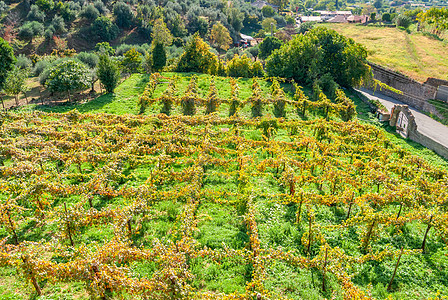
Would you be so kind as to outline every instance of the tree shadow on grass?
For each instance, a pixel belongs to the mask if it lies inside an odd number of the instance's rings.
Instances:
[[[100,110],[105,106],[113,102],[116,98],[116,94],[104,94],[88,102],[82,104],[76,103],[64,103],[56,106],[52,105],[36,105],[33,109],[39,111],[57,113],[64,113],[76,109],[82,113],[87,113]]]

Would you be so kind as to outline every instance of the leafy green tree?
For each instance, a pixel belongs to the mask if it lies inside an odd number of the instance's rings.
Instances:
[[[271,25],[274,33],[276,31],[277,21],[275,19],[271,18],[267,18],[262,21],[262,27],[265,32],[271,32]]]
[[[128,28],[133,24],[134,20],[134,16],[132,12],[131,7],[125,3],[121,1],[119,1],[114,5],[113,10],[113,14],[115,18],[115,22],[119,28]]]
[[[96,19],[92,25],[92,33],[104,41],[109,41],[113,40],[118,36],[119,30],[117,26],[118,25],[113,24],[111,20],[107,17],[105,16],[101,16]]]
[[[266,59],[273,51],[280,48],[283,44],[283,42],[279,39],[278,38],[269,36],[265,38],[259,46],[259,52],[258,56],[262,59]]]
[[[116,61],[113,60],[110,56],[106,54],[101,54],[99,60],[97,70],[97,74],[98,78],[103,86],[105,87],[106,93],[113,93],[118,84],[120,80],[120,70],[119,66]]]
[[[385,12],[382,16],[382,21],[385,22],[391,22],[391,14],[386,12],[386,14]]]
[[[115,50],[112,48],[108,42],[100,42],[102,43],[97,43],[95,46],[95,51],[99,53],[106,54],[110,56],[112,56],[115,54]]]
[[[166,51],[163,43],[156,43],[152,52],[152,60],[153,64],[152,65],[154,69],[154,70],[158,71],[162,69],[166,64]]]
[[[122,65],[126,72],[131,73],[136,73],[140,71],[141,70],[142,56],[135,48],[131,48],[130,50],[125,53],[124,54],[124,58],[122,62]]]
[[[85,89],[89,87],[89,82],[88,71],[86,67],[81,63],[77,62],[73,60],[65,60],[50,69],[50,72],[45,84],[48,89],[53,92],[67,92],[68,97],[71,102],[71,92],[76,90]]]
[[[241,12],[238,8],[234,7],[230,7],[227,11],[228,21],[235,31],[236,32],[240,32],[240,31],[243,27],[244,13]]]
[[[383,1],[381,0],[375,0],[375,3],[374,1],[373,5],[376,9],[380,9],[383,5]]]
[[[171,45],[173,41],[173,37],[170,31],[167,27],[162,18],[158,19],[154,22],[153,29],[151,34],[152,40],[153,45],[157,44],[161,44],[165,46],[169,46]]]
[[[14,96],[15,100],[17,106],[19,106],[19,97],[20,93],[24,93],[30,89],[26,86],[26,81],[28,77],[29,71],[28,69],[22,69],[16,66],[8,73],[8,75],[4,84],[3,89],[5,93],[9,95]]]
[[[86,19],[91,22],[95,20],[100,16],[100,12],[98,10],[94,5],[90,4],[86,6],[85,6],[80,15],[82,17]]]
[[[195,34],[185,48],[184,52],[181,56],[178,63],[177,68],[177,72],[190,72],[207,73],[211,73],[213,68],[216,68],[218,61],[217,56],[213,53],[208,45],[200,38],[199,34]]]
[[[4,39],[0,37],[0,90],[3,89],[3,86],[6,79],[8,75],[8,72],[12,70],[16,62],[16,59],[14,55],[14,52],[11,46]]]
[[[23,25],[20,27],[18,35],[21,39],[32,41],[34,37],[42,35],[44,32],[44,25],[36,21],[31,21],[33,22],[27,22]]]
[[[399,27],[403,27],[407,29],[411,24],[412,22],[411,18],[403,14],[401,14],[396,18],[395,22],[398,28]]]
[[[357,85],[372,78],[372,74],[366,60],[367,52],[364,47],[330,29],[322,27],[318,27],[311,30],[305,35],[298,35],[280,49],[271,54],[266,63],[266,70],[269,77],[281,77],[293,79],[297,82],[308,83],[312,82],[328,72],[339,85],[347,87]]]
[[[275,10],[270,6],[269,5],[265,5],[262,9],[262,13],[264,17],[271,17],[275,15]]]
[[[39,9],[39,8],[37,5],[33,4],[30,8],[30,12],[28,13],[27,18],[28,20],[33,21],[44,22],[45,18],[45,13]],[[0,13],[1,15],[1,11]]]
[[[229,46],[232,42],[228,29],[219,22],[218,22],[213,25],[213,26],[211,30],[210,37],[210,42],[215,45],[218,49],[223,50],[225,51],[229,49]]]

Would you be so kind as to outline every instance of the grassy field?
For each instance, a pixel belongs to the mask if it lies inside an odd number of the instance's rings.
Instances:
[[[331,28],[365,46],[368,51],[368,60],[390,68],[403,73],[419,81],[423,82],[429,77],[433,77],[448,80],[448,42],[426,36],[421,33],[412,32],[411,35],[405,31],[395,28],[362,26],[350,24],[328,24],[321,25]]]

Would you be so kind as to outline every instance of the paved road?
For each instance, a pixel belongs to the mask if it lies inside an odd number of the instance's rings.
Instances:
[[[438,142],[448,148],[448,127],[440,123],[417,110],[411,107],[409,107],[413,114],[417,125],[417,131],[430,138]],[[372,91],[364,89],[356,89],[362,94],[370,99],[376,99],[380,101],[390,112],[394,105],[399,104],[406,104],[384,95],[378,92],[373,93]]]

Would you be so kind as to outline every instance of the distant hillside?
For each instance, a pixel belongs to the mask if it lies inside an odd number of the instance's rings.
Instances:
[[[405,31],[396,28],[392,28],[364,26],[358,26],[350,24],[325,24],[324,26],[331,28],[365,46],[368,51],[368,59],[373,62],[383,65],[403,73],[419,81],[424,81],[429,77],[434,77],[444,79],[448,79],[448,45],[446,41],[443,41],[414,32],[410,34]]]

